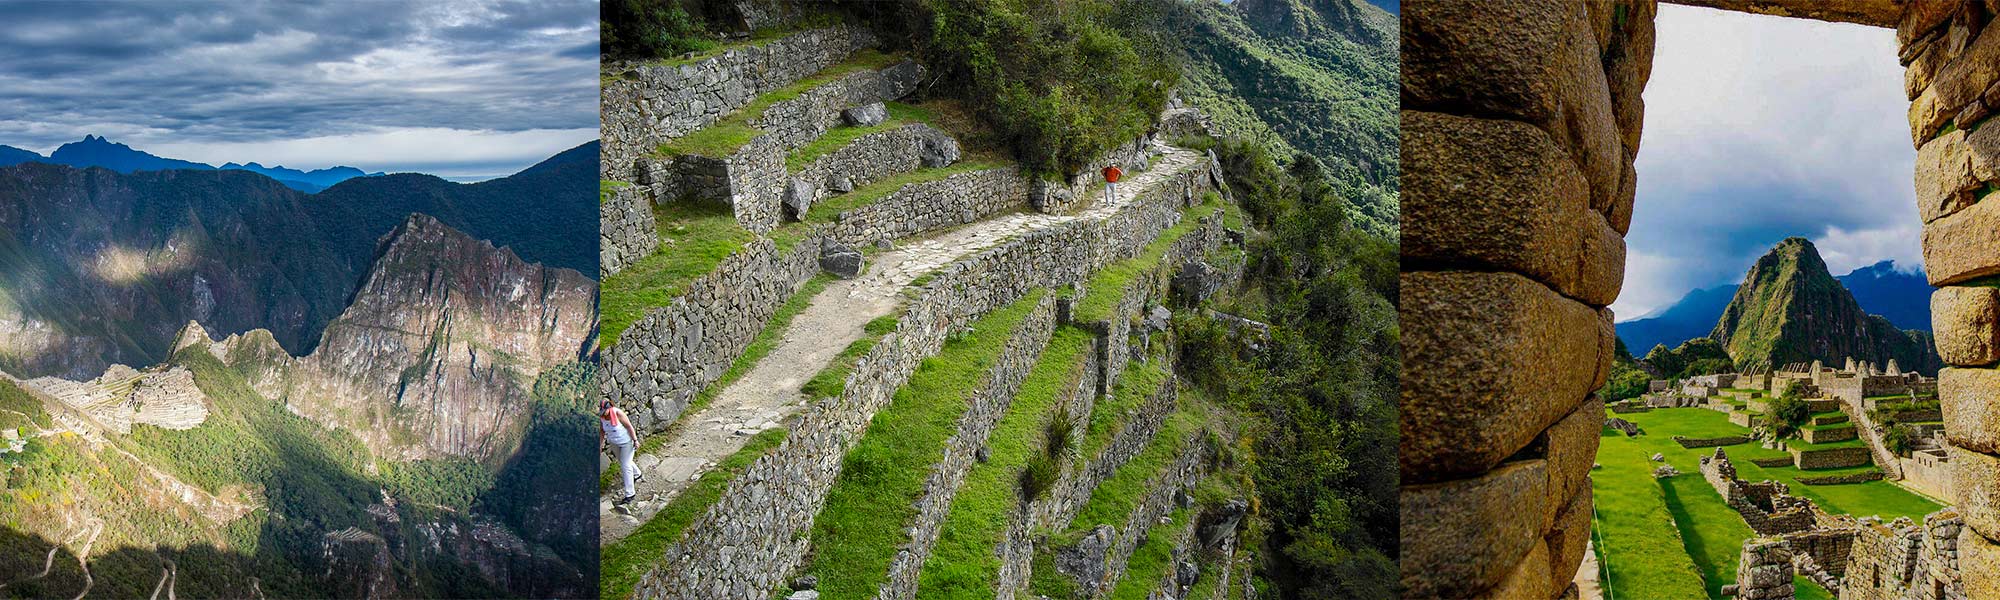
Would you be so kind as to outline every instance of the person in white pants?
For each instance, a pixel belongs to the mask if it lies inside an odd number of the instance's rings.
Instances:
[[[600,403],[600,419],[601,425],[600,444],[611,444],[619,461],[623,486],[621,498],[614,503],[621,506],[630,503],[636,495],[634,482],[638,475],[633,456],[637,441],[637,434],[631,423],[624,413],[607,399]]]

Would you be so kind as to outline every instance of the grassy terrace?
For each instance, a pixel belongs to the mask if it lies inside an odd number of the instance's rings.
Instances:
[[[935,124],[936,117],[929,107],[891,101],[885,103],[887,117],[883,122],[873,126],[858,126],[848,125],[835,127],[811,143],[788,153],[786,164],[788,170],[795,171],[828,153],[852,143],[861,137],[870,134],[890,130],[912,124]]]
[[[685,286],[696,278],[713,270],[723,259],[757,238],[738,224],[729,206],[713,203],[675,203],[654,208],[662,244],[654,253],[603,280],[600,295],[600,344],[607,347],[615,344],[624,331],[643,316],[647,310],[668,305],[672,299],[685,292]]]
[[[1088,359],[1092,334],[1065,326],[1057,330],[1036,366],[1029,372],[1015,398],[988,439],[989,461],[974,464],[952,501],[933,551],[923,566],[920,591],[927,597],[990,597],[996,587],[1000,561],[993,551],[1004,539],[1007,525],[1021,504],[1019,478],[1024,467],[1045,442],[1045,427],[1080,367]]]
[[[755,461],[777,446],[788,433],[783,429],[771,429],[757,434],[740,450],[700,477],[698,481],[675,497],[668,505],[627,537],[601,549],[601,590],[603,599],[621,599],[630,597],[634,587],[646,570],[663,560],[665,552],[691,523],[719,499],[730,481]]]
[[[1169,522],[1152,526],[1144,542],[1135,548],[1122,575],[1115,583],[1109,598],[1113,600],[1143,600],[1158,587],[1168,569],[1172,568],[1173,534],[1186,527],[1188,522],[1193,517],[1191,509],[1175,509],[1169,516]]]
[[[896,191],[907,185],[940,180],[954,175],[1005,166],[1004,162],[991,159],[968,159],[946,167],[920,169],[899,174],[858,187],[848,193],[836,195],[813,205],[808,212],[806,222],[822,222],[830,220],[842,212],[874,204]]]
[[[748,105],[707,127],[683,137],[668,141],[658,147],[658,152],[664,156],[696,155],[720,158],[728,156],[764,132],[749,124],[764,113],[773,104],[798,98],[807,91],[856,72],[879,69],[900,61],[901,57],[872,50],[862,50],[843,61],[785,87],[760,95]]]
[[[1108,320],[1115,309],[1124,289],[1140,276],[1151,274],[1163,259],[1165,253],[1173,243],[1194,230],[1200,224],[1197,216],[1210,214],[1220,207],[1219,196],[1204,195],[1204,203],[1183,211],[1181,221],[1161,233],[1135,257],[1115,262],[1101,270],[1088,281],[1084,296],[1073,308],[1072,313],[1076,321],[1083,322]]]
[[[977,320],[969,332],[952,337],[938,354],[922,362],[908,383],[898,390],[889,404],[874,416],[859,443],[844,457],[842,468],[813,526],[811,551],[801,572],[819,578],[819,592],[830,598],[871,598],[885,579],[890,563],[907,539],[903,529],[915,515],[915,504],[934,465],[942,458],[946,441],[955,431],[971,397],[991,369],[1014,332],[1046,293],[1038,291]]]
[[[1118,428],[1125,423],[1135,410],[1161,389],[1171,376],[1163,367],[1165,357],[1156,352],[1155,360],[1143,362],[1129,360],[1118,381],[1104,398],[1100,398],[1093,409],[1085,433],[1081,456],[1087,460],[1093,458],[1112,441]]]
[[[1732,578],[1741,542],[1751,536],[1746,524],[1698,474],[1699,457],[1713,453],[1713,449],[1685,449],[1672,442],[1671,436],[1710,437],[1747,434],[1747,429],[1729,424],[1725,414],[1703,409],[1657,409],[1650,412],[1618,415],[1639,425],[1648,434],[1634,439],[1610,432],[1602,440],[1598,460],[1604,467],[1593,472],[1598,514],[1597,527],[1602,539],[1599,552],[1609,573],[1606,583],[1620,596],[1652,596],[1654,590],[1667,589],[1679,559],[1688,558],[1705,580],[1710,597]],[[1805,485],[1797,479],[1869,471],[1874,466],[1804,471],[1790,467],[1764,468],[1751,463],[1751,459],[1787,456],[1784,452],[1761,448],[1755,442],[1725,447],[1742,479],[1756,481],[1771,479],[1787,483],[1795,494],[1812,500],[1825,511],[1858,516],[1877,515],[1888,521],[1903,515],[1917,520],[1941,506],[1886,481],[1833,485]],[[1649,472],[1658,464],[1646,459],[1657,452],[1685,475],[1665,480],[1653,480]],[[1800,598],[1828,598],[1824,591],[1800,579]],[[1671,540],[1677,537],[1685,548],[1680,557],[1670,556]],[[1664,536],[1662,526],[1674,526],[1676,536]],[[1661,509],[1672,518],[1661,519]]]

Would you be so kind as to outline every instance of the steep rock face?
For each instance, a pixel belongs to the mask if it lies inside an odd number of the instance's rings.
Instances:
[[[310,232],[313,222],[298,193],[270,179],[241,171],[152,171],[123,176],[108,170],[30,163],[0,169],[0,366],[27,376],[56,375],[75,380],[91,379],[112,363],[147,365],[161,362],[181,325],[197,320],[217,330],[232,332],[264,327],[289,348],[305,349],[320,325],[340,312],[357,272]]]
[[[402,459],[454,456],[484,459],[511,452],[519,440],[533,382],[544,369],[581,358],[594,338],[596,284],[576,271],[526,263],[509,251],[469,237],[425,215],[414,215],[383,240],[379,256],[348,309],[328,326],[318,351],[297,361],[286,377],[286,397],[293,410],[318,421],[355,432],[380,456]]]
[[[418,211],[475,236],[510,247],[529,260],[596,274],[598,253],[588,242],[599,234],[595,207],[585,202],[549,202],[588,190],[598,151],[592,141],[506,178],[466,185],[415,173],[350,179],[310,197],[263,175],[241,170],[164,170],[122,174],[106,169],[31,163],[0,167],[0,368],[25,377],[52,375],[78,381],[93,378],[111,364],[149,365],[163,362],[181,325],[193,320],[222,335],[262,329],[293,354],[311,353],[326,324],[341,314],[375,257],[378,239]]]
[[[1942,365],[1928,332],[1899,330],[1885,318],[1864,312],[1849,291],[1831,276],[1815,247],[1804,238],[1788,238],[1755,262],[1709,337],[1722,343],[1739,366],[1768,360],[1771,365],[1818,360],[1836,364],[1849,357],[1883,363],[1894,358],[1902,367],[1934,374]]]

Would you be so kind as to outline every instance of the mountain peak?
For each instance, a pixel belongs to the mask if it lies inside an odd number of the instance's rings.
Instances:
[[[1709,336],[1725,346],[1738,365],[1821,361],[1838,362],[1849,357],[1880,362],[1894,359],[1919,371],[1935,372],[1940,362],[1926,334],[1901,331],[1886,318],[1864,312],[1849,289],[1831,275],[1811,241],[1795,236],[1781,241],[1753,264]]]

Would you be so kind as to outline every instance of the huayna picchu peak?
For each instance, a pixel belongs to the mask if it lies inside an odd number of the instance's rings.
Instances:
[[[1828,272],[1826,264],[1811,241],[1793,236],[1780,242],[1752,265],[1709,337],[1721,343],[1739,367],[1821,361],[1831,364],[1850,358],[1885,363],[1893,359],[1906,369],[1935,374],[1942,365],[1929,332],[1899,329],[1886,318],[1865,312],[1845,286]]]

